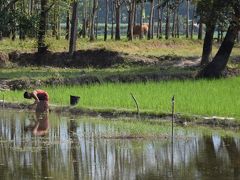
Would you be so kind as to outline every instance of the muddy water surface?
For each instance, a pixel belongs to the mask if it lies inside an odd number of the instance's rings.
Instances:
[[[50,126],[48,135],[42,136],[34,136],[31,130],[27,130],[26,127],[34,122],[36,114],[27,112],[5,111],[0,111],[0,180],[21,179],[81,179],[94,179],[98,180],[103,179],[127,179],[202,179],[240,179],[240,137],[222,137],[215,132],[211,135],[198,131],[183,129],[180,131],[176,132],[173,145],[170,138],[122,138],[111,136],[117,132],[119,134],[119,129],[110,123],[101,123],[103,120],[88,118],[60,116],[55,114],[50,114],[49,117]],[[120,133],[124,134],[123,129]]]

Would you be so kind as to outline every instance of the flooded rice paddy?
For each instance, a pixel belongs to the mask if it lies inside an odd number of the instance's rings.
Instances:
[[[86,117],[73,117],[54,114],[50,114],[48,118],[50,123],[49,131],[47,135],[43,136],[34,136],[31,130],[25,128],[35,120],[35,114],[30,112],[9,111],[0,111],[0,180],[21,179],[83,179],[109,180],[116,179],[130,180],[141,179],[217,179],[240,179],[240,138],[238,135],[228,136],[222,136],[216,131],[204,133],[204,130],[199,130],[188,128],[176,128],[174,134],[174,142],[171,141],[171,132],[168,132],[168,128],[154,137],[132,136],[126,128],[120,127],[113,123],[117,120],[108,120]],[[161,126],[161,124],[153,124],[152,126]],[[124,123],[128,127],[128,121]]]

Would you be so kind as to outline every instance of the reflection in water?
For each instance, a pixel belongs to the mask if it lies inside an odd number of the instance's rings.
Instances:
[[[49,172],[48,157],[48,149],[46,145],[42,140],[40,143],[41,144],[40,148],[41,147],[40,153],[41,151],[41,169],[42,169],[41,173],[41,177],[46,178],[50,177],[49,176]]]
[[[38,136],[43,136],[47,134],[49,129],[50,124],[49,123],[49,113],[48,111],[46,112],[41,113],[37,112],[36,113],[36,120],[34,119],[32,119],[30,124],[29,125],[24,127],[25,131],[30,130],[32,131],[33,135]]]
[[[70,147],[71,152],[73,168],[74,172],[73,175],[74,173],[74,179],[77,180],[79,179],[79,160],[80,160],[78,156],[79,155],[78,152],[78,148],[80,144],[78,139],[77,132],[77,125],[76,121],[70,121],[69,126],[69,130],[68,132],[72,142],[71,145],[71,149]]]
[[[172,145],[169,139],[114,139],[100,138],[107,133],[112,133],[117,130],[112,124],[104,125],[97,121],[79,120],[73,118],[59,117],[54,114],[50,114],[51,124],[48,135],[39,137],[24,131],[24,125],[30,123],[34,114],[16,113],[6,112],[4,116],[0,112],[0,179],[41,179],[45,178],[64,179],[159,179],[240,179],[239,164],[240,166],[240,139],[236,137],[221,137],[217,135],[209,136],[192,132],[178,132],[173,144],[174,164],[172,164]]]

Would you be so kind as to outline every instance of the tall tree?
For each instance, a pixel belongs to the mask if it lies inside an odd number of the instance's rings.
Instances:
[[[105,8],[106,6],[105,13],[105,20],[104,35],[104,41],[108,40],[107,39],[108,27],[108,17],[109,7],[108,3],[109,5],[109,0],[105,0]]]
[[[90,41],[94,41],[95,40],[94,29],[95,25],[94,27],[95,23],[95,20],[98,7],[98,0],[93,0],[93,4],[91,17],[90,30]]]
[[[150,0],[150,5],[151,3],[150,7],[150,11],[149,24],[148,34],[147,39],[150,40],[151,39],[151,35],[153,30],[152,26],[153,22],[153,18],[154,8],[154,0]]]
[[[133,40],[133,29],[135,16],[136,0],[128,0],[126,1],[128,12],[128,30],[127,34],[128,40]]]
[[[189,0],[186,0],[186,6],[187,10],[186,13],[187,11],[186,20],[186,38],[190,37],[189,36]]]
[[[140,0],[141,5],[139,6],[141,6],[140,15],[140,27],[144,26],[143,25],[143,14],[144,10],[145,0]],[[143,31],[141,31],[140,34],[140,39],[144,38],[143,37]]]
[[[198,11],[197,11],[201,18],[201,22],[205,23],[206,27],[206,31],[203,46],[202,57],[201,62],[202,67],[210,62],[210,56],[212,52],[212,50],[213,38],[217,20],[221,17],[221,15],[228,4],[229,1],[221,0],[214,0],[210,2],[207,0],[200,0],[198,4]]]
[[[67,13],[66,20],[66,30],[65,39],[68,40],[69,40],[70,28],[70,7],[68,7],[66,13]]]
[[[115,36],[115,40],[120,40],[120,10],[121,6],[124,1],[122,0],[114,0],[115,8],[115,15],[116,23]]]
[[[115,9],[114,0],[111,0],[111,39],[115,38],[114,37],[114,19]]]
[[[215,77],[213,78],[221,77],[222,74],[223,76],[223,72],[225,69],[230,55],[239,31],[240,27],[240,0],[231,0],[226,3],[229,4],[230,4],[233,9],[233,13],[232,20],[227,31],[227,33],[219,49],[212,62],[211,62],[200,71],[199,76],[200,77]]]
[[[40,18],[38,34],[38,53],[43,53],[47,51],[47,46],[45,42],[46,29],[47,25],[47,21],[48,5],[48,0],[41,0],[41,7]]]
[[[167,1],[166,4],[166,12],[167,10],[166,16],[166,20],[165,35],[165,39],[169,39],[170,27],[170,20],[168,19],[170,19],[169,15],[170,17],[170,13],[169,10],[170,12],[169,7],[169,1]]]
[[[76,0],[72,2],[72,12],[71,27],[70,41],[69,44],[69,54],[72,55],[76,50],[77,33],[78,21],[77,13],[78,7],[78,0],[77,2]]]

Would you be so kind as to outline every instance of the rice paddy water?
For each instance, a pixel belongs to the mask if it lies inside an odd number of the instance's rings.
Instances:
[[[140,122],[137,120],[123,119],[108,119],[85,117],[78,117],[70,115],[58,114],[50,113],[49,118],[51,126],[48,134],[43,137],[33,136],[30,131],[26,131],[25,127],[30,124],[35,120],[35,114],[30,112],[23,112],[8,110],[0,110],[0,179],[8,180],[13,178],[20,179],[99,179],[180,179],[240,179],[239,165],[240,149],[240,136],[233,132],[229,133],[225,131],[202,128],[189,128],[174,126],[174,144],[171,143],[171,122],[167,123],[161,123],[157,121],[148,121]]]

